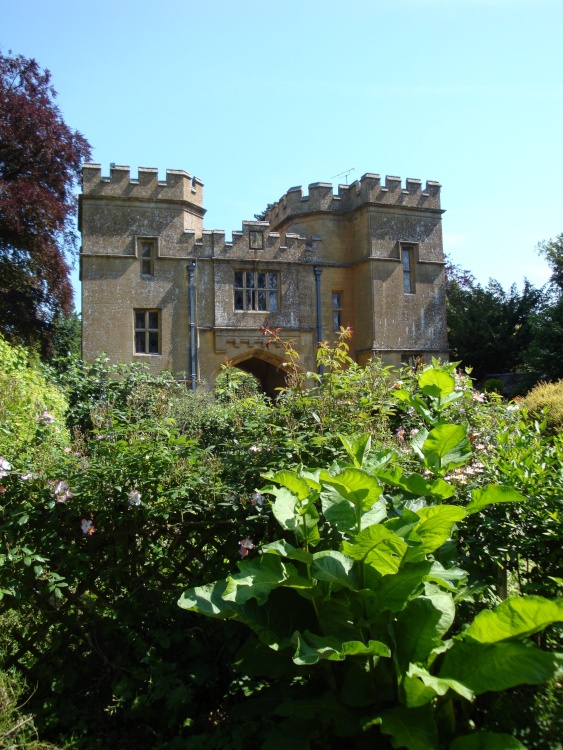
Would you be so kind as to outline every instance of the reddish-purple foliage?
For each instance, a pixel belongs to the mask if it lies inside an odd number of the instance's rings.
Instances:
[[[51,85],[50,73],[41,69],[34,59],[0,54],[0,329],[8,338],[26,343],[47,342],[53,316],[72,311],[72,290],[69,278],[69,258],[76,249],[76,236],[73,221],[76,209],[76,199],[73,191],[82,162],[90,157],[90,146],[83,136],[66,125],[55,102],[56,93]]]

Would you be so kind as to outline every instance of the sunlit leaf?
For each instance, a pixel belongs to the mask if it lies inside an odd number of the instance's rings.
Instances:
[[[483,508],[490,504],[512,502],[525,502],[527,498],[511,487],[500,485],[495,485],[491,484],[481,489],[472,490],[472,499],[469,504],[465,507],[466,512],[470,514],[481,511]]]
[[[553,623],[563,622],[563,598],[550,600],[537,596],[515,597],[503,602],[493,610],[485,610],[477,615],[465,633],[466,637],[481,643],[492,643],[515,638],[524,638],[542,630]]]
[[[353,543],[343,541],[342,552],[356,560],[362,561],[372,566],[383,575],[397,572],[407,549],[407,544],[396,534],[381,525],[374,525],[360,532],[355,538]]]
[[[455,679],[466,685],[477,695],[490,691],[501,691],[522,684],[540,684],[554,677],[563,664],[563,655],[554,653],[543,652],[530,643],[509,641],[488,644],[466,641],[457,643],[446,653],[439,676]]]

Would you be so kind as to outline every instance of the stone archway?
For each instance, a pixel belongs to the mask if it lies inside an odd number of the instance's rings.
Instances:
[[[261,388],[266,395],[273,399],[277,397],[278,393],[277,388],[285,387],[286,383],[286,375],[283,365],[284,359],[264,349],[259,349],[254,351],[245,353],[231,359],[230,361],[232,365],[251,374],[259,381]]]

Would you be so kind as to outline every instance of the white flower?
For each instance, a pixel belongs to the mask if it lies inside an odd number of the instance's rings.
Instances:
[[[11,471],[12,467],[11,467],[10,463],[1,456],[0,457],[0,477],[8,476],[7,472]]]
[[[129,505],[135,506],[139,506],[141,503],[141,495],[139,491],[135,490],[134,490],[128,493],[129,502]]]
[[[88,535],[92,535],[96,530],[91,520],[83,519],[81,521],[81,529],[83,534]]]
[[[38,417],[37,421],[41,424],[45,425],[54,423],[56,421],[55,420],[54,416],[50,414],[46,409],[45,411],[43,411],[40,417]]]
[[[73,494],[70,492],[69,487],[67,483],[63,481],[59,481],[55,483],[54,493],[57,502],[61,503],[65,503],[67,499],[72,498]]]
[[[251,502],[253,506],[259,505],[257,506],[262,506],[264,501],[264,496],[258,492],[254,492],[252,496]]]

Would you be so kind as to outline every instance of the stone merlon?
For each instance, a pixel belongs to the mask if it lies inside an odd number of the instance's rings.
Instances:
[[[308,213],[319,212],[346,213],[353,211],[363,205],[378,204],[385,206],[406,207],[431,211],[440,211],[440,183],[428,180],[423,191],[421,180],[408,178],[403,190],[400,177],[387,176],[382,186],[380,175],[367,173],[359,180],[349,185],[338,185],[338,194],[334,194],[332,184],[321,182],[309,184],[309,195],[303,195],[302,187],[292,187],[286,193],[270,210],[267,215],[270,225],[275,226],[290,217]]]

